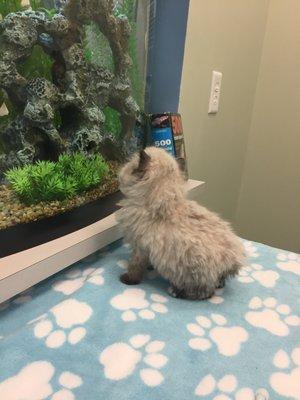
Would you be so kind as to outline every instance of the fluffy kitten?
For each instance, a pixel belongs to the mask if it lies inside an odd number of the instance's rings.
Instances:
[[[122,207],[117,213],[117,218],[123,228],[125,239],[132,247],[133,250],[127,273],[121,276],[121,281],[126,284],[138,284],[142,279],[145,269],[150,265],[172,284],[170,293],[175,297],[194,299],[204,299],[212,296],[217,288],[224,286],[226,278],[237,274],[244,261],[244,251],[243,246],[239,239],[230,228],[229,224],[210,211],[194,202],[186,199],[184,188],[184,180],[177,163],[166,151],[154,147],[150,147],[134,156],[122,169],[119,176],[120,188],[126,198],[119,203]]]

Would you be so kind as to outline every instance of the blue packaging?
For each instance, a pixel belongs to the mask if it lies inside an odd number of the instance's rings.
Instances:
[[[152,139],[156,147],[160,147],[167,151],[168,152],[173,156],[175,156],[175,152],[174,148],[172,131],[171,128],[155,128],[153,129],[152,130]]]
[[[151,135],[152,143],[157,147],[163,148],[165,150],[175,157],[175,149],[172,129],[169,117],[167,114],[155,114],[157,115],[152,115],[151,120]]]
[[[183,132],[181,118],[180,114],[176,113],[163,113],[159,114],[150,114],[151,139],[151,143],[160,148],[164,149],[178,161],[180,168],[184,174],[186,178],[188,177],[185,150]]]

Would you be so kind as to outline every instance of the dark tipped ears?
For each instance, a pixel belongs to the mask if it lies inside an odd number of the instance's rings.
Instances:
[[[139,162],[138,166],[134,172],[141,177],[143,176],[146,170],[148,164],[151,158],[145,151],[146,150],[141,150],[139,154]]]
[[[145,150],[140,150],[140,164],[143,163],[141,164],[145,163],[148,163],[151,158],[146,152]]]

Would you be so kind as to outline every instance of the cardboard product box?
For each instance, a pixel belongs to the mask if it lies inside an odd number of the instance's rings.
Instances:
[[[183,130],[181,118],[180,114],[176,113],[164,113],[160,114],[151,114],[150,117],[151,141],[156,146],[164,149],[177,159],[180,167],[187,178],[187,167],[184,140]]]

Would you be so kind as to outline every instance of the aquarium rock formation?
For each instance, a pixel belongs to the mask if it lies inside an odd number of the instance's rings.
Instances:
[[[18,110],[18,115],[0,135],[4,153],[0,155],[0,174],[13,167],[33,162],[38,159],[55,159],[63,152],[88,152],[99,151],[108,159],[124,159],[130,143],[134,147],[133,129],[140,111],[133,97],[128,72],[132,62],[128,54],[128,42],[130,34],[130,26],[125,16],[115,16],[113,12],[114,1],[110,0],[69,0],[60,13],[50,16],[43,12],[30,10],[8,14],[0,23],[0,89],[4,90],[9,100]],[[102,67],[94,65],[87,60],[84,53],[84,26],[91,22],[95,23],[108,41],[112,51],[114,67],[113,73]],[[51,74],[52,82],[43,77],[27,79],[19,73],[18,66],[28,58],[37,44],[53,59]],[[104,130],[105,117],[103,110],[108,106],[119,112],[122,128],[121,137],[117,139]]]

